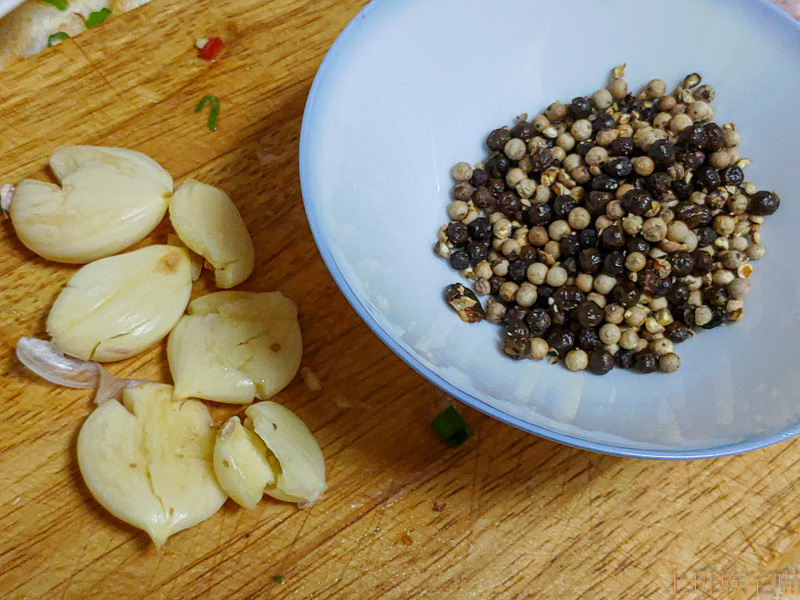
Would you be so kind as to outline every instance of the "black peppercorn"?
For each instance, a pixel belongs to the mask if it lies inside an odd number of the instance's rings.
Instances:
[[[675,162],[675,147],[669,141],[661,139],[663,140],[657,140],[649,147],[647,154],[653,161],[657,169],[665,169]]]
[[[531,167],[534,172],[541,172],[552,166],[555,162],[555,159],[549,149],[544,149],[540,148],[531,154]]]
[[[676,220],[683,221],[689,228],[693,229],[700,226],[704,226],[709,224],[713,218],[712,212],[708,207],[695,204],[691,202],[682,202],[675,207],[674,214]]]
[[[724,135],[720,127],[715,123],[707,123],[703,128],[706,138],[705,149],[713,152],[722,148],[724,144]]]
[[[505,278],[497,275],[493,275],[489,280],[491,292],[490,293],[495,296],[499,295],[499,290],[502,284],[506,282]]]
[[[553,297],[555,304],[565,311],[575,310],[584,299],[583,293],[574,285],[565,285],[560,287],[554,292]]]
[[[558,218],[565,218],[569,213],[572,210],[577,206],[577,202],[570,196],[558,196],[553,203],[553,211]]]
[[[518,259],[510,262],[508,271],[507,278],[515,283],[521,283],[527,280],[527,263],[523,260]]]
[[[650,245],[644,238],[640,237],[634,237],[629,239],[627,245],[627,249],[628,253],[638,252],[647,255],[650,249]]]
[[[635,361],[637,368],[643,373],[650,373],[656,371],[658,367],[658,356],[653,350],[644,350],[637,353]]]
[[[592,125],[593,131],[597,132],[615,127],[616,123],[614,119],[611,115],[604,111],[598,111]]]
[[[634,153],[635,145],[632,137],[619,137],[612,142],[609,147],[609,154],[616,156],[629,156]]]
[[[524,322],[526,317],[529,311],[525,308],[515,305],[507,308],[503,317],[502,322],[507,325],[515,320],[518,321]]]
[[[698,247],[705,247],[710,245],[714,243],[717,238],[717,234],[715,230],[709,226],[698,231],[696,235],[698,240]]]
[[[487,147],[491,150],[502,151],[506,144],[512,137],[511,133],[509,130],[501,128],[502,129],[497,129],[491,132],[487,138],[486,143]]]
[[[614,358],[612,354],[600,348],[597,348],[591,352],[589,357],[588,370],[596,375],[604,375],[611,371],[614,367]]]
[[[546,202],[534,203],[527,212],[529,222],[533,225],[546,225],[550,223],[553,218],[551,206]]]
[[[645,269],[638,273],[637,283],[646,294],[653,295],[656,290],[661,283],[661,279],[653,269]]]
[[[575,256],[569,256],[569,257],[561,261],[561,265],[567,272],[568,276],[572,277],[577,276],[578,272],[577,260]]]
[[[597,145],[590,141],[583,141],[578,143],[575,147],[574,152],[576,153],[583,159],[590,150]]]
[[[522,207],[520,198],[516,192],[509,190],[502,194],[499,200],[499,208],[502,213],[512,219],[514,216]]]
[[[586,248],[579,253],[579,264],[582,272],[593,275],[598,272],[603,261],[602,256],[599,251],[594,248]]]
[[[569,351],[575,347],[576,341],[576,336],[570,330],[559,327],[558,328],[552,329],[547,339],[549,346],[556,352],[559,357],[564,357]]]
[[[677,283],[667,296],[667,301],[674,305],[683,305],[688,301],[691,291],[687,284],[681,283]],[[695,264],[693,260],[691,264]]]
[[[576,309],[576,316],[581,325],[586,328],[599,326],[603,322],[605,314],[603,309],[592,300],[583,300]]]
[[[623,248],[626,242],[625,235],[620,225],[616,224],[612,224],[604,229],[600,234],[600,241],[603,248],[611,250]]]
[[[506,186],[504,180],[500,178],[494,178],[489,181],[488,189],[491,193],[494,198],[499,198],[506,189]]]
[[[693,179],[708,190],[706,191],[712,191],[718,188],[721,182],[719,174],[711,165],[705,164],[697,168]]]
[[[759,191],[752,195],[749,202],[749,212],[754,215],[759,216],[768,216],[776,212],[780,205],[780,199],[776,194],[766,191]]]
[[[679,152],[676,155],[683,165],[686,170],[693,171],[705,162],[706,156],[702,151],[687,149]]]
[[[650,210],[652,206],[652,198],[647,192],[642,190],[633,189],[626,192],[623,196],[621,202],[622,207],[625,211],[635,215],[641,215]]]
[[[633,170],[633,165],[631,160],[626,157],[619,157],[613,158],[603,167],[605,172],[612,177],[617,178],[623,178],[629,176]]]
[[[489,170],[493,177],[500,178],[505,176],[505,175],[512,166],[511,161],[505,154],[499,154],[491,158],[486,162],[485,166]]]
[[[664,297],[668,295],[675,283],[675,278],[670,274],[669,276],[662,278],[652,295],[655,298]]]
[[[645,121],[652,122],[655,117],[658,113],[658,111],[654,106],[649,108],[643,108],[640,112],[641,119]]]
[[[695,307],[685,304],[672,309],[673,318],[683,323],[688,327],[694,327],[695,323]]]
[[[521,139],[524,141],[528,141],[534,136],[535,132],[533,125],[529,122],[525,121],[521,121],[512,128],[511,133],[512,137]]]
[[[721,180],[724,185],[740,185],[744,180],[744,174],[741,168],[735,165],[724,169],[721,173]]]
[[[532,308],[528,313],[525,320],[530,332],[531,337],[545,337],[551,326],[551,318],[545,309],[541,308]]]
[[[553,287],[546,284],[542,284],[537,286],[537,299],[534,306],[544,308],[549,308],[549,300],[552,296],[555,290]]]
[[[577,97],[572,100],[568,106],[569,114],[576,119],[582,119],[588,117],[591,113],[591,105],[589,101],[586,97]]]
[[[638,302],[640,294],[635,284],[626,279],[619,282],[612,291],[612,296],[615,302],[626,308],[628,308],[634,305]]]
[[[604,270],[611,275],[622,275],[625,271],[625,263],[626,257],[624,251],[619,250],[609,253],[604,260]]]
[[[466,252],[470,261],[474,264],[484,261],[488,258],[489,250],[489,245],[487,241],[471,241],[466,246]]]
[[[605,214],[606,210],[606,206],[614,197],[613,195],[607,192],[597,191],[591,191],[585,201],[585,208],[594,217]]]
[[[529,245],[526,245],[521,248],[519,252],[519,259],[523,261],[528,265],[536,261],[537,255],[535,248]]]
[[[485,185],[488,181],[489,177],[487,171],[481,168],[477,168],[473,170],[473,174],[470,180],[470,182],[474,187],[479,188]]]
[[[673,192],[677,198],[681,200],[685,200],[689,199],[694,189],[693,183],[680,179],[672,182],[671,187]]]
[[[619,181],[616,179],[602,174],[593,178],[591,182],[592,189],[593,191],[612,192],[616,190],[619,186]]]
[[[661,196],[669,191],[671,183],[669,176],[663,172],[655,172],[648,176],[646,180],[646,187],[654,196]]]
[[[713,258],[707,252],[700,250],[696,250],[691,254],[695,261],[695,265],[693,274],[697,276],[701,276],[710,272],[713,264]]]
[[[449,260],[450,264],[452,268],[460,271],[466,269],[470,266],[469,258],[466,252],[461,251],[457,251],[451,253]]]
[[[465,246],[469,240],[468,226],[461,222],[451,222],[446,229],[446,234],[447,240],[457,248]]]
[[[568,257],[576,255],[580,252],[580,246],[578,234],[574,232],[562,237],[559,243],[560,246],[561,256]]]
[[[712,306],[719,307],[724,307],[729,299],[726,289],[722,286],[716,285],[712,285],[704,290],[703,294],[704,302]]]
[[[675,321],[665,328],[665,336],[674,343],[680,343],[688,339],[692,335],[690,330],[682,323]]]
[[[707,138],[706,132],[701,124],[694,124],[694,125],[687,127],[680,132],[678,136],[678,143],[693,148],[706,148]]]
[[[489,219],[485,217],[480,217],[475,219],[467,226],[469,235],[473,240],[489,240],[492,236],[492,225]]]
[[[596,247],[598,243],[598,238],[596,230],[591,228],[587,228],[580,231],[579,236],[579,241],[582,248]]]
[[[676,277],[684,277],[692,274],[695,267],[695,261],[691,254],[687,252],[677,252],[671,256],[672,272]]]
[[[518,335],[524,337],[530,337],[530,332],[526,324],[523,319],[520,319],[516,313],[511,313],[506,323],[506,335]]]
[[[503,346],[503,350],[505,354],[517,360],[521,360],[530,357],[531,348],[530,347],[530,339],[521,335],[511,334],[504,335]]]
[[[593,327],[579,329],[578,336],[578,347],[587,352],[591,352],[595,349],[603,346],[596,329]]]
[[[636,354],[636,350],[625,350],[621,349],[615,356],[615,361],[617,365],[621,368],[625,369],[629,369],[633,367],[635,360]]]
[[[711,311],[712,315],[711,320],[705,324],[701,326],[705,329],[712,329],[724,324],[725,320],[725,313],[724,308],[718,307],[711,307]]]

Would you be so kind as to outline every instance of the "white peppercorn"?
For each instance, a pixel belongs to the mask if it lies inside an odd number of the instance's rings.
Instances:
[[[727,236],[734,232],[736,222],[734,218],[727,215],[721,215],[716,216],[713,221],[713,228],[720,236]]]
[[[581,230],[587,227],[591,224],[591,214],[584,208],[579,206],[571,210],[568,216],[568,225],[575,230]]]
[[[504,241],[504,239],[500,238],[493,238],[491,243],[492,247],[495,251],[499,251]]]
[[[544,264],[540,262],[530,263],[527,269],[526,273],[528,281],[535,285],[540,285],[544,283],[548,272],[548,267]]]
[[[536,302],[538,295],[536,286],[528,282],[524,282],[520,284],[516,294],[516,301],[518,305],[524,308],[530,307]]]
[[[446,242],[441,241],[437,241],[434,245],[434,253],[442,258],[449,258],[450,254],[451,254],[450,249]]]
[[[655,167],[654,163],[652,159],[646,156],[642,156],[632,159],[633,167],[636,173],[641,176],[647,176],[653,173]]]
[[[478,278],[475,283],[474,290],[477,295],[482,296],[489,295],[491,291],[491,285],[488,279],[482,278]]]
[[[747,248],[749,244],[748,240],[744,237],[735,237],[731,242],[731,247],[732,249],[740,252],[744,252]]]
[[[568,113],[568,109],[563,103],[559,102],[555,102],[548,107],[544,114],[549,120],[555,122],[560,121],[566,117]]]
[[[723,140],[725,145],[730,148],[737,146],[741,140],[741,135],[736,131],[731,129],[729,130],[723,130]]]
[[[585,369],[588,365],[588,355],[583,349],[573,349],[566,354],[565,361],[565,365],[569,371],[577,372]]]
[[[621,219],[625,216],[625,211],[622,206],[619,200],[613,200],[607,204],[606,209],[606,213],[609,218],[615,221]]]
[[[492,265],[492,270],[495,275],[502,277],[507,276],[509,267],[510,264],[508,260],[502,257],[501,259],[494,261]]]
[[[625,267],[631,272],[635,273],[641,271],[646,265],[647,260],[644,254],[640,252],[631,252],[626,258],[625,263]]]
[[[605,274],[601,274],[594,278],[593,287],[599,293],[607,296],[617,284],[617,280],[612,276]]]
[[[695,101],[688,105],[686,113],[694,122],[702,122],[711,118],[711,110],[708,104],[702,101]]]
[[[517,138],[513,138],[507,142],[504,147],[504,152],[509,159],[514,160],[520,160],[525,155],[527,148],[525,142]]]
[[[605,308],[607,301],[606,296],[600,294],[596,292],[592,291],[587,294],[587,299],[595,303],[601,308]]]
[[[605,344],[616,344],[620,340],[621,332],[618,326],[612,323],[606,323],[599,329],[598,333],[600,340]]]
[[[688,226],[683,221],[673,221],[668,225],[666,239],[677,242],[683,242],[690,231]]]
[[[732,157],[728,150],[724,149],[720,149],[713,153],[711,155],[709,159],[710,164],[716,169],[723,169],[729,166],[732,162]]]
[[[667,235],[667,226],[662,219],[655,217],[646,220],[643,224],[642,229],[642,235],[648,242],[659,242]]]
[[[638,335],[636,331],[632,328],[628,328],[621,332],[620,338],[618,343],[620,347],[627,350],[631,350],[637,347],[640,340]]]
[[[606,215],[601,215],[596,219],[595,224],[595,229],[600,232],[613,224],[613,221]]]
[[[548,255],[554,261],[560,258],[561,252],[559,243],[551,240],[545,244],[543,249],[544,253]]]
[[[702,296],[702,292],[698,289],[695,289],[690,292],[690,294],[686,304],[697,307],[702,305],[703,300]]]
[[[727,269],[737,269],[741,265],[745,258],[742,252],[735,250],[730,250],[721,254],[720,259],[723,267]]]
[[[669,124],[669,128],[673,133],[678,133],[684,129],[693,125],[693,121],[691,117],[686,114],[682,113],[674,114]]]
[[[481,279],[489,279],[493,274],[493,272],[490,263],[487,261],[483,261],[479,263],[474,267],[475,276]]]
[[[491,297],[486,300],[485,310],[488,321],[497,324],[501,323],[506,311],[506,306],[502,303]]]
[[[579,119],[575,121],[570,129],[570,132],[576,141],[584,141],[589,139],[592,134],[592,123],[587,119]]]
[[[543,185],[539,185],[536,189],[535,196],[535,202],[539,202],[539,203],[548,201],[550,197],[551,193],[549,187]]]
[[[579,273],[575,278],[575,284],[582,293],[588,293],[592,291],[593,277],[592,275],[585,273]]]
[[[730,299],[726,304],[726,313],[732,313],[743,310],[744,303],[742,299]]]
[[[601,166],[607,163],[609,158],[607,150],[600,146],[595,146],[588,151],[585,156],[584,159],[587,165],[592,166]]]
[[[574,169],[569,172],[571,178],[578,184],[582,185],[588,182],[591,178],[591,176],[589,168],[583,165],[582,165]]]
[[[644,324],[648,314],[648,310],[642,306],[637,305],[632,307],[625,312],[625,323],[633,327],[639,327]]]
[[[479,217],[479,214],[477,210],[470,208],[466,216],[461,220],[464,224],[469,224]]]
[[[643,224],[643,220],[641,216],[635,215],[623,217],[621,225],[624,231],[629,235],[634,236],[639,234],[641,230]]]
[[[496,237],[501,239],[506,238],[511,234],[512,227],[510,221],[504,218],[502,218],[494,223],[493,228],[493,232]]]
[[[693,252],[697,247],[699,242],[697,236],[693,231],[689,231],[683,243],[687,252]]]
[[[567,171],[571,171],[578,167],[582,165],[582,159],[577,153],[573,153],[566,156],[562,164],[563,169]]]
[[[541,247],[545,245],[549,240],[549,236],[546,229],[541,226],[534,226],[529,230],[528,235],[528,240],[530,244],[536,247]]]
[[[550,153],[556,162],[560,162],[564,160],[566,156],[566,150],[558,146],[556,146],[550,149]]]
[[[451,175],[454,180],[458,182],[469,181],[473,174],[473,168],[469,163],[465,162],[458,162],[451,170]]]
[[[622,78],[617,78],[608,86],[608,90],[614,99],[623,99],[628,93],[628,86],[626,81]]]
[[[454,221],[459,221],[463,219],[467,214],[469,210],[467,203],[459,200],[456,200],[451,202],[448,206],[447,211],[449,218]]]
[[[620,305],[615,303],[607,305],[604,309],[605,315],[605,320],[610,323],[616,324],[618,325],[623,322],[624,318],[625,309]]]
[[[537,360],[541,360],[545,358],[549,349],[549,345],[544,339],[540,338],[533,338],[530,343],[530,347],[531,351],[530,358]]]
[[[553,266],[548,270],[545,281],[549,285],[553,287],[561,287],[567,283],[568,275],[567,271],[562,266]]]
[[[616,140],[619,136],[619,132],[615,129],[607,129],[599,132],[596,137],[596,141],[600,146],[607,147]]]
[[[515,185],[515,189],[517,193],[520,197],[524,199],[531,198],[534,194],[536,192],[537,186],[535,181],[531,179],[525,178]]]
[[[550,121],[544,114],[540,114],[535,117],[532,121],[532,125],[535,131],[542,133],[541,132],[545,129],[550,126]]]
[[[500,250],[505,256],[509,256],[513,254],[518,254],[521,247],[519,242],[512,238],[510,239],[506,239],[503,243]]]
[[[722,286],[726,286],[735,279],[735,274],[731,271],[724,269],[719,269],[712,274],[712,280],[714,284]]]
[[[519,167],[511,168],[506,175],[505,180],[508,187],[513,188],[520,182],[527,178],[527,173]]]
[[[654,312],[659,311],[668,307],[668,302],[666,297],[657,297],[659,298],[654,298],[649,302],[648,306],[650,310]]]
[[[516,283],[510,281],[506,281],[500,286],[499,293],[500,297],[507,302],[511,302],[515,300],[519,287]]]
[[[666,373],[671,373],[677,371],[680,366],[680,360],[677,354],[670,352],[659,356],[659,369]]]
[[[713,317],[713,314],[709,306],[701,305],[695,309],[695,322],[698,326],[702,326],[710,322]]]
[[[559,134],[556,140],[556,145],[562,149],[567,152],[571,151],[575,146],[576,142],[574,137],[570,133],[566,133]]]
[[[757,260],[763,257],[765,253],[765,248],[762,244],[758,243],[754,243],[747,248],[746,253],[747,257],[753,260]]]
[[[593,94],[591,98],[596,108],[603,110],[609,108],[613,103],[613,98],[611,94],[607,89],[603,88],[598,90]]]
[[[558,242],[562,239],[561,238],[571,233],[571,229],[567,221],[563,220],[556,220],[551,223],[548,228],[548,232],[551,240]]]
[[[674,320],[671,312],[668,308],[664,308],[655,312],[655,319],[659,325],[665,327],[671,324]]]

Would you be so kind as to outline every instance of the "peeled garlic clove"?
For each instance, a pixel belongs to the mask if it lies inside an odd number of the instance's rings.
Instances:
[[[169,233],[167,240],[168,245],[177,247],[186,248],[190,258],[191,264],[191,273],[192,281],[196,281],[200,277],[203,266],[203,258],[185,245],[178,235],[174,233]]]
[[[172,399],[170,385],[148,383],[123,391],[123,404],[112,400],[95,409],[82,426],[78,437],[77,452],[80,470],[89,490],[99,503],[120,519],[146,531],[157,547],[162,546],[170,535],[203,521],[218,511],[226,499],[215,478],[212,461],[214,438],[213,422],[205,405],[197,401],[176,401]]]
[[[167,350],[170,368],[175,384],[175,395],[179,398],[193,397],[229,403],[250,403],[255,398],[267,399],[285,387],[297,373],[302,357],[302,340],[295,304],[281,293],[218,292],[197,298],[189,306],[188,315],[183,317],[170,335]]]
[[[53,305],[47,320],[47,330],[56,346],[67,354],[78,358],[103,362],[119,360],[133,356],[147,349],[169,333],[181,317],[188,303],[192,284],[189,255],[185,249],[162,245],[155,245],[120,255],[99,260],[82,267],[70,280]]]
[[[266,488],[265,493],[280,500],[297,503],[301,507],[309,506],[318,500],[327,488],[324,459],[318,443],[306,425],[290,410],[274,402],[259,402],[247,408],[245,412],[252,423],[255,433],[260,437],[279,465],[275,484]]]
[[[248,509],[253,509],[263,496],[265,488],[275,482],[275,475],[267,459],[268,452],[264,443],[256,434],[242,426],[240,419],[234,416],[225,423],[217,436],[214,448],[214,470],[220,486],[235,502]]]
[[[247,279],[254,268],[254,251],[253,244],[243,219],[231,199],[220,189],[189,179],[184,182],[176,191],[169,204],[170,219],[177,233],[187,246],[205,258],[214,267],[216,285],[221,288],[231,288]]]
[[[48,259],[70,263],[84,263],[114,254],[141,240],[152,231],[164,216],[173,187],[172,178],[158,163],[141,153],[126,149],[83,146],[73,146],[59,149],[50,159],[50,166],[62,186],[35,180],[24,180],[17,187],[9,213],[20,240],[31,250]]]

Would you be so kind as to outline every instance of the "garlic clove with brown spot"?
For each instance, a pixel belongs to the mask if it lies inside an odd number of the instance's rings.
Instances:
[[[145,350],[167,335],[181,318],[188,303],[192,282],[189,256],[185,249],[162,245],[154,245],[120,255],[99,260],[84,266],[72,277],[54,303],[47,319],[47,331],[55,345],[66,354],[85,360],[104,362],[119,360],[133,356]]]
[[[251,430],[244,427],[238,417],[234,416],[225,423],[218,433],[214,447],[214,468],[217,479],[221,487],[235,502],[248,509],[253,509],[263,496],[267,486],[274,484],[275,474],[267,458],[269,453],[263,441]]]
[[[188,178],[176,191],[169,204],[170,219],[178,235],[188,247],[206,259],[214,267],[216,285],[221,288],[231,288],[246,280],[252,272],[255,260],[253,244],[244,222],[236,206],[222,190]]]
[[[57,150],[50,159],[50,165],[61,185],[26,178],[17,186],[10,208],[10,215],[18,237],[31,250],[48,259],[69,263],[84,263],[115,254],[141,240],[155,228],[164,216],[173,187],[172,178],[158,163],[141,153],[126,149],[85,146],[71,146]]]

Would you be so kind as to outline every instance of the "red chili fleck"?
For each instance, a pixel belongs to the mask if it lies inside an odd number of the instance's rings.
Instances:
[[[208,40],[201,50],[199,56],[205,60],[212,60],[216,58],[224,46],[224,44],[220,38],[215,37]]]

